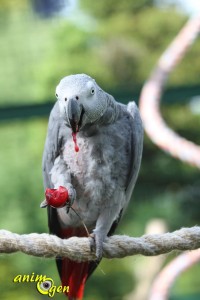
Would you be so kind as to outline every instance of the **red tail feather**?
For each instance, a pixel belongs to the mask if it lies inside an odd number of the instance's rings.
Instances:
[[[64,258],[62,261],[61,275],[60,273],[62,284],[64,286],[69,286],[69,292],[67,293],[66,294],[70,300],[74,299],[81,300],[83,297],[84,289],[86,280],[88,276],[88,272],[89,262],[78,262],[72,261],[68,258]],[[81,237],[86,236],[86,233],[84,232],[82,228],[73,228],[62,230],[61,237],[64,238],[68,238],[72,236],[76,236]]]

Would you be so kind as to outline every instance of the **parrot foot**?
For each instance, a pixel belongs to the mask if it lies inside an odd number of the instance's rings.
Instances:
[[[103,242],[105,237],[101,235],[103,234],[100,233],[94,232],[90,234],[91,239],[90,240],[90,248],[92,252],[95,252],[97,258],[99,261],[102,257],[103,251]]]

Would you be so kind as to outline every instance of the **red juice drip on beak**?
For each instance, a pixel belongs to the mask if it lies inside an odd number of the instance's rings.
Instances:
[[[75,147],[75,151],[78,152],[79,152],[79,148],[77,144],[77,136],[76,138],[77,133],[72,133],[73,143],[74,141]]]

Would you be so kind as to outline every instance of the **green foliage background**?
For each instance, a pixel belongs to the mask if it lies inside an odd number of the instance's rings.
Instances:
[[[159,56],[186,21],[186,17],[171,7],[167,10],[159,10],[152,1],[145,0],[103,1],[81,0],[79,10],[65,17],[42,18],[35,14],[29,0],[6,1],[0,0],[0,64],[0,106],[27,103],[40,103],[51,100],[54,102],[54,89],[61,77],[73,73],[87,73],[94,77],[103,88],[115,96],[137,92],[147,78]],[[24,120],[0,123],[0,164],[0,188],[1,192],[0,211],[0,227],[19,233],[48,232],[46,212],[38,207],[44,196],[41,169],[41,160],[47,125],[47,118]],[[143,161],[140,174],[130,206],[117,232],[135,237],[143,234],[147,223],[154,218],[160,218],[165,220],[170,231],[185,226],[192,226],[199,223],[200,202],[199,170],[187,166],[163,153],[145,137]],[[55,265],[52,260],[40,259],[20,254],[0,255],[0,285],[1,299],[40,299],[44,297],[37,292],[34,283],[14,284],[12,279],[19,274],[44,274],[52,277],[58,286],[59,282]],[[133,272],[135,266],[141,259],[132,257],[121,260],[104,260],[86,286],[86,300],[121,299],[135,287],[138,281]],[[182,135],[200,144],[199,130],[200,118],[191,114],[188,104],[180,105],[162,106],[162,112],[169,125]],[[198,59],[200,48],[200,41],[197,41],[170,78],[169,86],[199,84],[200,61]],[[171,293],[171,299],[178,297],[200,295],[199,281],[200,269],[196,266],[179,278]],[[56,295],[56,299],[62,299],[63,295]]]

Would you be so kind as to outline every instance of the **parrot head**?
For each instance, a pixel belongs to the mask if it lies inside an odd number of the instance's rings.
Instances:
[[[96,83],[94,79],[87,75],[83,74],[79,74],[75,75],[71,75],[63,78],[58,85],[56,89],[56,96],[58,100],[61,114],[66,121],[67,126],[71,128],[73,133],[76,133],[84,128],[85,125],[92,124],[94,123],[102,117],[107,108],[106,103],[106,99],[105,94]]]

